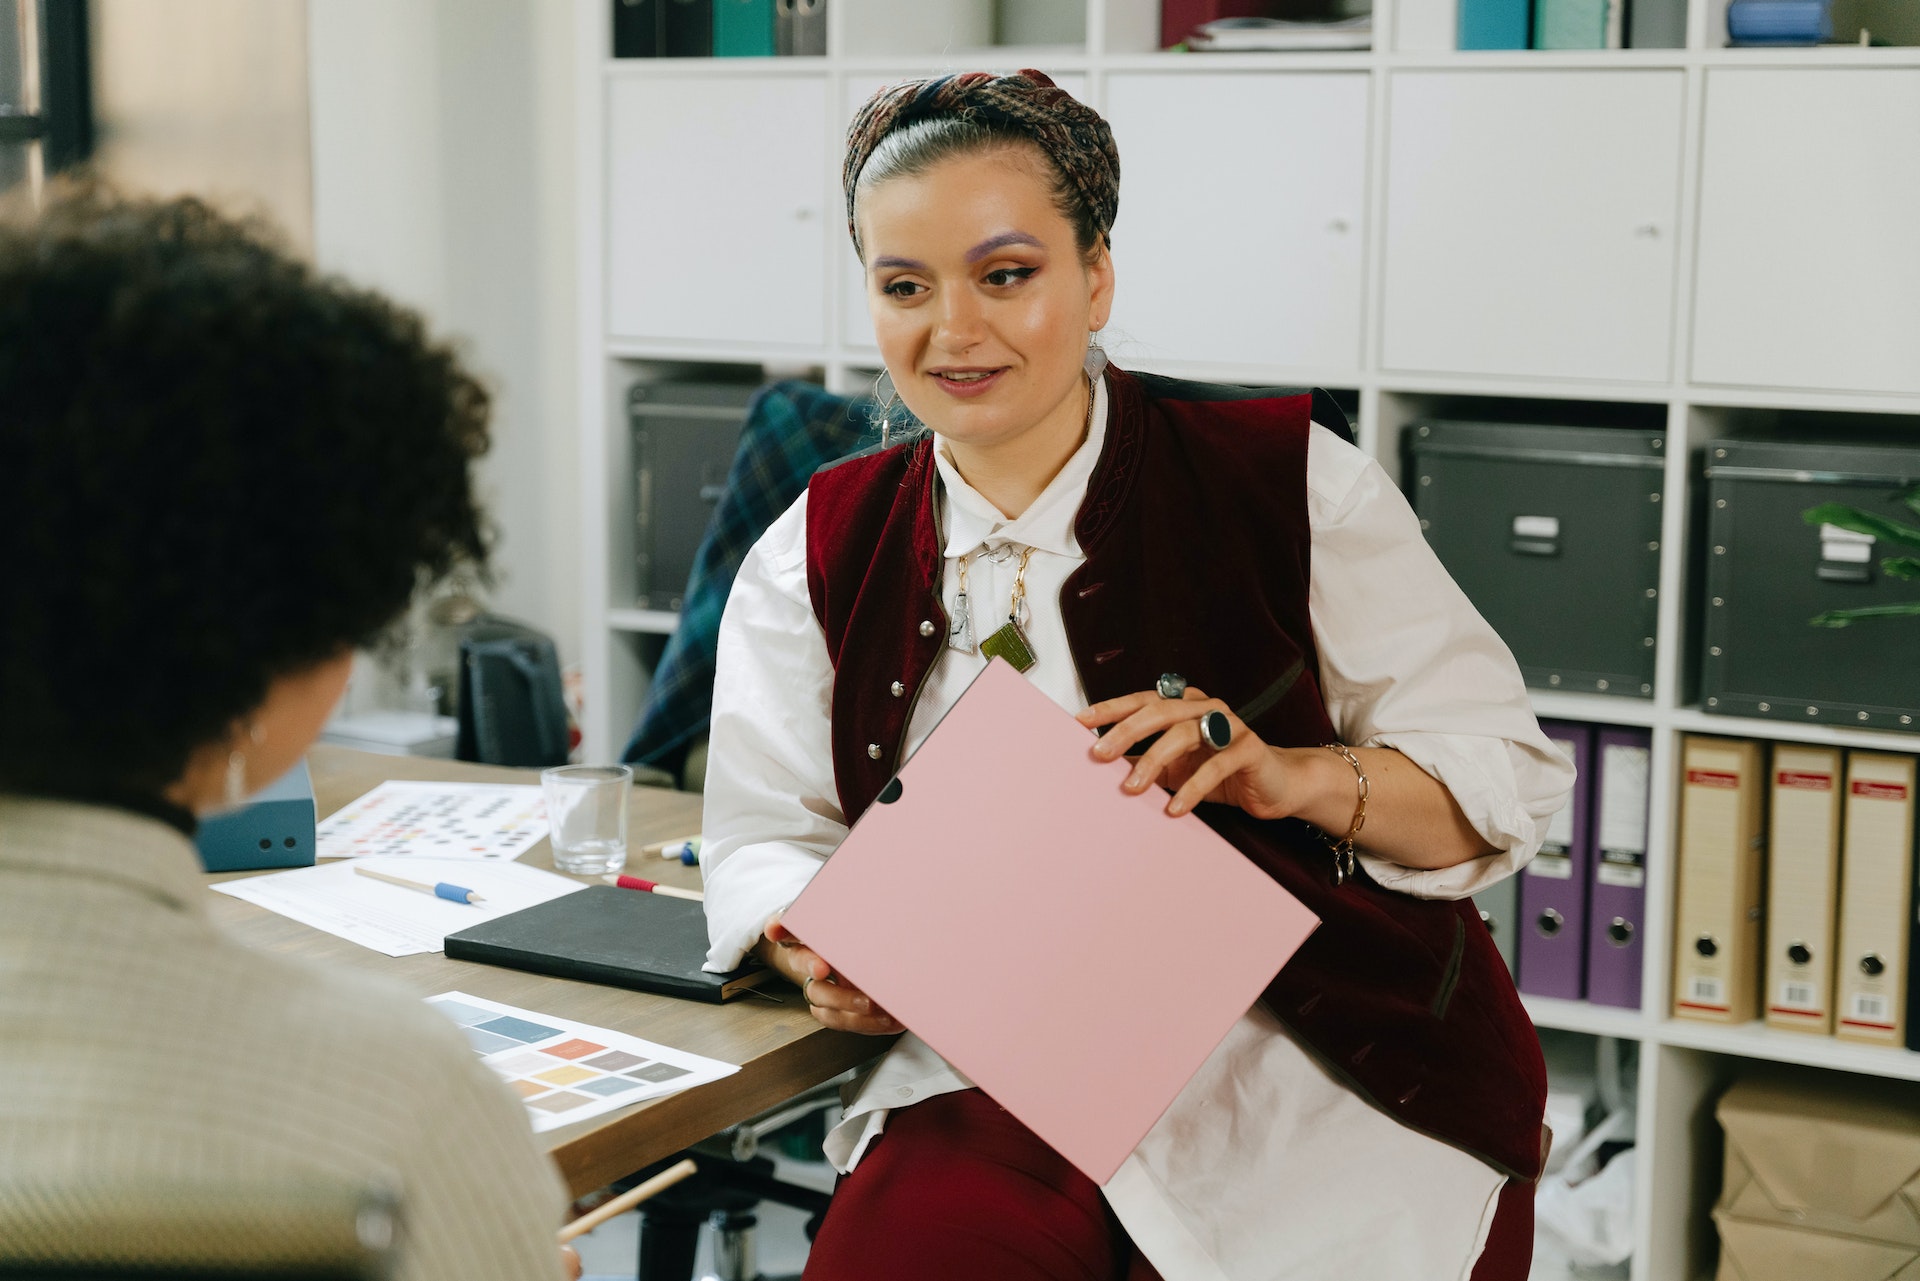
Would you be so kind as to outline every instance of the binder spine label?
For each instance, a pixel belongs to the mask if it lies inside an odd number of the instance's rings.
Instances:
[[[1838,781],[1842,758],[1835,749],[1782,744],[1776,748],[1772,780],[1768,934],[1767,1019],[1776,1026],[1823,1034],[1832,1030],[1838,847]]]
[[[1850,994],[1843,1022],[1846,1026],[1877,1031],[1892,1031],[1896,1026],[1893,1019],[1892,999],[1889,993],[1856,990]]]
[[[1910,936],[1915,927],[1912,911],[1914,757],[1856,751],[1849,754],[1847,763],[1842,881],[1840,972],[1836,1036],[1881,1044],[1900,1044],[1906,1033]]]
[[[1594,877],[1599,884],[1635,889],[1644,888],[1645,837],[1650,767],[1650,749],[1634,745],[1608,744],[1602,753],[1600,800],[1598,818],[1598,857]]]
[[[1740,776],[1737,772],[1703,769],[1689,769],[1686,773],[1687,785],[1724,790],[1738,790],[1740,786]]]
[[[1572,879],[1573,871],[1570,853],[1564,849],[1556,851],[1544,846],[1526,868],[1528,876],[1563,880]]]
[[[1825,1012],[1819,989],[1813,982],[1790,979],[1780,984],[1776,1000],[1769,1008],[1770,1013],[1821,1017]]]
[[[1596,868],[1595,877],[1600,884],[1634,889],[1643,888],[1645,883],[1644,853],[1640,851],[1622,850],[1611,850],[1603,848],[1600,852],[1600,860]]]
[[[1705,975],[1694,975],[1687,978],[1684,992],[1686,997],[1680,1004],[1687,1008],[1706,1010],[1723,1013],[1728,1011],[1725,982],[1722,978]]]

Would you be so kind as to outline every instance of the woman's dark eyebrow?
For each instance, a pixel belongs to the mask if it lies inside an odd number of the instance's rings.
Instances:
[[[874,259],[871,265],[874,268],[899,268],[923,271],[927,270],[926,264],[919,261],[907,258],[894,256],[881,256]]]
[[[984,240],[967,252],[966,261],[971,265],[998,249],[1017,244],[1021,244],[1039,248],[1045,248],[1039,239],[1027,233],[1015,230],[1003,233]]]

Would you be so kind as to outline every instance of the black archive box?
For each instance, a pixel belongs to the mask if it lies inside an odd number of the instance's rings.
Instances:
[[[1654,676],[1664,431],[1619,428],[1429,421],[1415,424],[1406,437],[1411,494],[1429,543],[1462,590],[1510,647],[1529,686],[1650,698]]]
[[[722,494],[756,385],[713,383],[645,383],[632,386],[628,393],[636,487],[637,606],[644,609],[679,610],[697,551]]]
[[[1723,440],[1707,446],[1708,526],[1702,700],[1706,712],[1898,730],[1920,726],[1920,617],[1867,618],[1839,628],[1814,625],[1811,620],[1824,613],[1920,600],[1920,582],[1887,575],[1881,561],[1914,553],[1837,526],[1809,524],[1805,512],[1833,502],[1913,528],[1920,518],[1902,499],[1920,482],[1920,446]]]

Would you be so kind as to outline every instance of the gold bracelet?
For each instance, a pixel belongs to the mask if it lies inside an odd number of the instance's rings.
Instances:
[[[1349,748],[1342,744],[1335,742],[1322,745],[1346,761],[1354,769],[1357,785],[1357,804],[1350,826],[1344,837],[1337,839],[1327,836],[1334,859],[1334,884],[1339,885],[1355,874],[1355,839],[1364,826],[1370,789],[1370,783],[1361,763]]]

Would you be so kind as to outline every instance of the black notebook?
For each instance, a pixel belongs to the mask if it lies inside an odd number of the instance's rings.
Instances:
[[[445,954],[451,958],[499,965],[717,1004],[771,979],[775,974],[756,961],[726,974],[702,971],[709,940],[701,902],[610,886],[593,886],[445,937]]]

